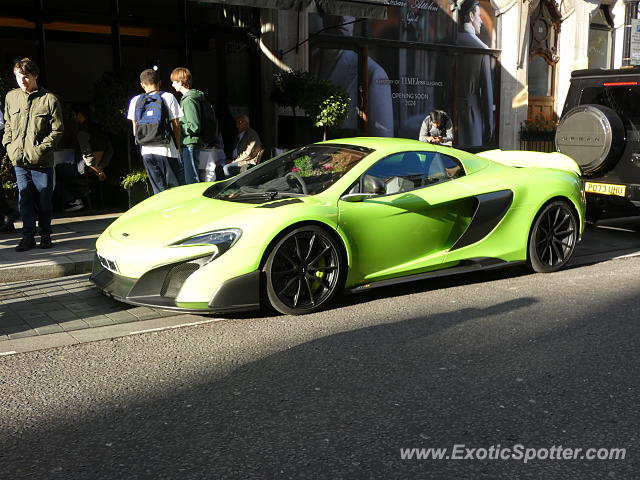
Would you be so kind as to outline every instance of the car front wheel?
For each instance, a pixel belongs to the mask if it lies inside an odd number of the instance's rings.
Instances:
[[[563,267],[570,260],[576,245],[578,237],[578,222],[575,212],[565,201],[554,201],[544,207],[537,215],[530,232],[528,250],[528,262],[531,269],[536,272],[547,273],[556,271]]]
[[[340,247],[330,234],[323,228],[313,225],[308,225],[297,228],[286,234],[273,246],[269,253],[263,269],[266,287],[266,295],[271,306],[280,313],[296,315],[311,313],[325,306],[342,287],[346,267]]]

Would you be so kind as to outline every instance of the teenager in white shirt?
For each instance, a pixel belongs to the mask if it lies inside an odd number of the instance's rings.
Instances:
[[[154,194],[182,184],[180,180],[183,176],[179,160],[179,152],[176,145],[181,145],[181,133],[178,119],[183,115],[179,103],[171,93],[160,91],[161,82],[158,72],[152,69],[146,69],[140,75],[140,84],[146,94],[159,93],[167,109],[172,131],[171,137],[166,145],[141,145],[141,153],[143,162],[153,189]],[[134,136],[136,135],[136,127],[135,118],[136,104],[143,95],[137,95],[130,100],[127,118],[132,121]]]

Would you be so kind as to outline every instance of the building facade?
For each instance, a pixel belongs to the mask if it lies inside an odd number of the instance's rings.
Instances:
[[[561,112],[573,69],[620,67],[622,60],[625,7],[623,0],[213,0],[156,0],[152,3],[129,0],[36,0],[0,5],[0,66],[5,85],[11,83],[11,62],[27,55],[41,64],[43,84],[58,94],[63,102],[121,102],[117,94],[104,93],[110,72],[119,72],[115,78],[137,94],[136,74],[144,68],[158,67],[169,90],[169,72],[176,66],[188,66],[194,73],[195,87],[204,90],[216,105],[227,144],[233,142],[233,114],[248,113],[268,148],[278,146],[278,119],[290,114],[269,100],[273,74],[286,69],[303,70],[342,86],[351,99],[349,113],[339,133],[417,138],[421,122],[432,109],[445,110],[455,126],[455,146],[472,150],[491,148],[518,149],[522,126],[539,120],[553,124]]]

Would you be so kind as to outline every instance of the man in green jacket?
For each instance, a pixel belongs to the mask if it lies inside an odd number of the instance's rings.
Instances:
[[[35,248],[36,220],[40,231],[40,248],[51,248],[52,197],[54,174],[54,163],[53,150],[59,142],[63,134],[63,121],[60,103],[55,95],[38,85],[37,81],[39,73],[38,65],[30,59],[25,58],[15,63],[13,71],[19,88],[12,90],[6,95],[5,106],[5,127],[2,143],[5,148],[15,170],[19,195],[19,211],[23,222],[22,239],[15,249],[19,252]]]
[[[202,123],[202,106],[205,96],[203,92],[192,88],[192,74],[187,68],[179,67],[172,71],[170,77],[173,87],[177,92],[183,94],[179,102],[184,114],[179,120],[182,134],[182,141],[181,160],[183,171],[183,179],[184,184],[199,183],[199,178],[198,174],[200,151],[204,143],[201,136]]]

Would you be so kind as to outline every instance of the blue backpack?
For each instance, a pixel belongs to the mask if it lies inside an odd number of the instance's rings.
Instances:
[[[136,103],[134,116],[135,124],[135,137],[137,145],[150,146],[165,146],[169,144],[172,134],[171,126],[168,115],[168,110],[162,98],[160,93],[148,93],[140,96]]]

